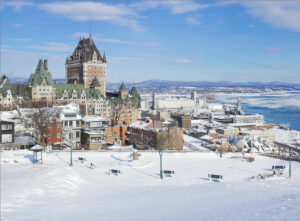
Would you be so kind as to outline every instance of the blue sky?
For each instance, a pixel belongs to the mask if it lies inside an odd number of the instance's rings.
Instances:
[[[150,79],[196,81],[231,81],[235,82],[264,81],[300,82],[300,1],[217,1],[161,1],[154,1],[46,1],[2,1],[1,12],[1,74],[5,73],[12,77],[28,77],[35,69],[39,58],[45,58],[49,60],[49,68],[54,78],[65,78],[65,58],[73,52],[81,35],[87,37],[91,33],[96,44],[101,53],[105,50],[107,57],[107,75],[108,81],[140,81]]]

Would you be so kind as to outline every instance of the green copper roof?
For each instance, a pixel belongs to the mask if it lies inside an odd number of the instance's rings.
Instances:
[[[64,92],[66,90],[68,94],[68,98],[71,99],[72,97],[73,91],[75,90],[77,94],[77,97],[80,97],[82,93],[83,89],[85,91],[87,100],[88,99],[97,99],[101,97],[103,97],[102,96],[99,90],[95,89],[87,89],[81,84],[73,85],[75,84],[60,84],[56,86],[56,97],[57,99],[61,99]]]
[[[100,87],[101,86],[96,76],[95,77],[90,85],[91,88]]]
[[[133,86],[130,91],[130,93],[132,96],[136,95],[140,95],[139,94],[135,86]]]
[[[40,59],[37,66],[35,73],[30,76],[29,82],[28,82],[30,87],[34,87],[42,84],[42,83],[45,78],[47,85],[53,85],[53,83],[51,73],[46,70],[44,65],[45,65],[41,59]]]
[[[126,87],[123,81],[119,89],[119,91],[127,91]]]
[[[7,91],[10,90],[12,94],[13,97],[19,96],[24,98],[25,99],[29,99],[30,97],[30,90],[27,84],[12,84],[6,76],[2,76],[0,80],[0,93],[4,96],[8,95],[7,94]]]

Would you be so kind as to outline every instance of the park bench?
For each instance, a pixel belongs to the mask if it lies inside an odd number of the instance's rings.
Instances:
[[[78,159],[82,164],[85,160],[86,162],[86,158],[80,157],[78,157]]]
[[[212,180],[220,182],[223,178],[223,176],[222,175],[212,174],[208,174],[208,176],[211,182],[211,180]]]
[[[171,170],[163,170],[163,174],[167,176],[171,176],[175,174],[175,172]]]
[[[284,170],[285,168],[285,166],[281,165],[274,165],[276,166],[272,166],[272,170]]]
[[[115,169],[111,169],[109,170],[110,174],[116,175],[121,174],[120,170]]]

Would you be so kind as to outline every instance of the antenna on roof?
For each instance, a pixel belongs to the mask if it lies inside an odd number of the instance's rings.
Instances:
[[[92,35],[91,25],[89,28],[90,35],[90,39]]]

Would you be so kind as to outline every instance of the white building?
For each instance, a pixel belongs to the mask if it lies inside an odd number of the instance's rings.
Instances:
[[[58,106],[54,108],[60,108],[60,119],[63,123],[63,128],[62,135],[63,133],[64,143],[65,143],[69,145],[72,145],[72,148],[78,148],[80,147],[81,139],[81,125],[82,117],[80,112],[79,105],[74,103],[70,103],[70,104],[63,106]]]
[[[259,114],[255,114],[251,115],[233,115],[233,123],[235,124],[252,125],[256,125],[263,124],[264,122],[264,116]]]
[[[160,98],[155,94],[153,94],[153,109],[156,110],[165,109],[169,110],[182,109],[192,109],[198,107],[205,107],[206,105],[205,99],[201,99],[197,98],[197,96],[196,92],[192,92],[191,95],[191,99],[185,98],[170,98],[172,97],[166,98]]]

